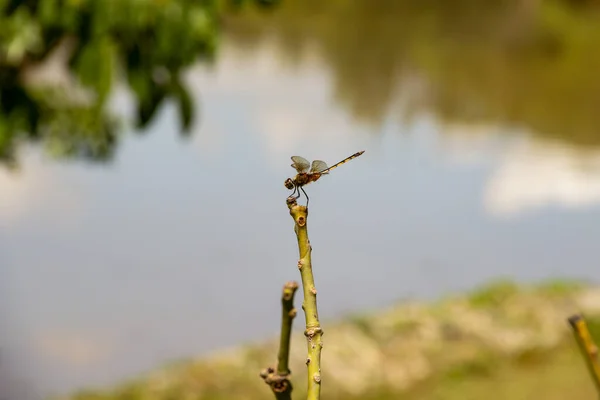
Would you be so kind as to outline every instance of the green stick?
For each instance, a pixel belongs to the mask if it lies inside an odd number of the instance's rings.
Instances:
[[[584,318],[580,315],[574,315],[567,319],[574,332],[575,337],[582,353],[585,359],[593,381],[594,382],[600,398],[600,365],[598,349],[591,336]]]
[[[299,256],[298,267],[300,271],[303,289],[304,298],[302,307],[305,314],[306,326],[305,335],[307,339],[307,346],[308,354],[306,362],[308,373],[307,400],[319,400],[321,388],[321,350],[323,346],[322,337],[323,333],[318,316],[316,296],[317,292],[315,287],[311,261],[311,253],[312,249],[309,240],[307,232],[307,218],[308,212],[306,207],[298,205],[293,197],[287,199],[287,204],[295,223],[294,229],[297,236],[299,251]]]
[[[291,393],[293,389],[290,379],[291,372],[289,369],[289,358],[292,327],[293,320],[297,313],[294,307],[294,296],[298,287],[297,283],[292,281],[285,284],[283,288],[282,299],[282,317],[277,369],[270,367],[265,369],[260,374],[263,379],[271,388],[277,400],[291,400]]]

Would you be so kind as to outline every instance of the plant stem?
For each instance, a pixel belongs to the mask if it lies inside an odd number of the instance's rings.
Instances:
[[[282,318],[280,338],[280,343],[278,355],[278,362],[276,370],[271,367],[265,369],[260,374],[263,379],[271,388],[277,400],[291,400],[291,394],[293,387],[289,378],[291,373],[289,369],[289,354],[293,319],[295,318],[297,312],[294,306],[294,296],[298,287],[297,283],[292,281],[285,284],[283,288],[282,297]]]
[[[289,369],[289,354],[293,319],[294,319],[297,313],[296,309],[294,307],[294,296],[298,286],[297,282],[293,281],[285,283],[282,295],[282,318],[280,342],[278,357],[277,373],[280,375],[288,375],[292,372]]]
[[[295,224],[294,230],[297,236],[299,251],[299,256],[298,267],[300,271],[303,289],[304,298],[302,307],[305,314],[306,326],[305,335],[307,339],[307,346],[308,354],[306,362],[308,373],[307,400],[319,400],[321,388],[321,350],[323,346],[322,337],[323,333],[318,316],[316,296],[317,292],[315,287],[311,261],[311,247],[307,232],[307,219],[308,211],[306,207],[297,205],[295,198],[288,198],[287,203],[290,213],[294,220]]]
[[[585,359],[592,378],[595,384],[600,399],[600,370],[599,351],[591,336],[584,318],[580,315],[574,315],[567,319],[574,332],[575,337],[582,353]]]

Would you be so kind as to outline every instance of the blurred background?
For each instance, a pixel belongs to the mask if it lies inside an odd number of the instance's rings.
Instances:
[[[599,281],[598,240],[600,232],[600,6],[593,0],[458,0],[252,1],[126,0],[0,1],[0,357],[0,376],[33,398],[69,392],[81,387],[111,385],[178,358],[207,355],[236,344],[259,341],[278,333],[279,291],[285,281],[298,278],[296,241],[285,200],[284,180],[294,174],[289,156],[298,155],[332,164],[361,149],[366,153],[306,188],[311,199],[310,232],[321,316],[327,322],[351,313],[373,311],[403,299],[431,300],[503,277],[526,283],[552,278]]]

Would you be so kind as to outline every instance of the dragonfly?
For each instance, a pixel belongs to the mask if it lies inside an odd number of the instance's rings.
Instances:
[[[294,196],[297,192],[296,200],[300,197],[300,190],[304,194],[307,200],[307,208],[308,206],[309,198],[302,187],[308,184],[317,181],[321,176],[329,174],[330,171],[347,162],[363,154],[364,150],[356,153],[335,164],[329,168],[323,160],[315,160],[311,163],[303,157],[297,156],[291,156],[293,163],[290,165],[297,171],[297,175],[293,178],[287,178],[284,183],[285,187],[290,190],[294,190],[290,197]]]

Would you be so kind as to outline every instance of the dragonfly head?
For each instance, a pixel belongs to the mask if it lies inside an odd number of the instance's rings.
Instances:
[[[287,189],[292,190],[294,187],[295,186],[291,178],[287,178],[284,183],[284,184]]]

